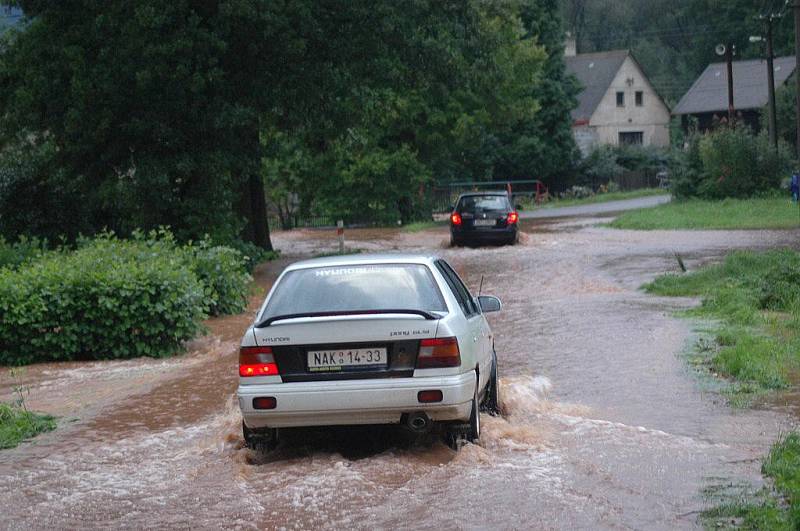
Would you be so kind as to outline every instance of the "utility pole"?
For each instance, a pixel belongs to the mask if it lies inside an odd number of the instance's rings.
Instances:
[[[768,91],[769,113],[769,132],[770,140],[777,152],[778,148],[777,121],[776,114],[774,67],[773,34],[773,25],[774,15],[770,15],[765,18],[767,27],[766,36],[766,47],[768,78]]]
[[[795,0],[794,6],[795,30],[795,53],[796,63],[794,76],[796,83],[796,156],[800,159],[800,0]]]
[[[733,59],[733,44],[729,42],[725,50],[725,55],[727,66],[728,101],[728,122],[729,126],[734,126],[735,111],[734,104],[733,81],[733,69],[732,65]]]

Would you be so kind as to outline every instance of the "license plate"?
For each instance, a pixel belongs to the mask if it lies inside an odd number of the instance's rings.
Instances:
[[[360,348],[358,349],[349,349],[308,351],[307,356],[309,372],[335,372],[345,370],[367,368],[385,368],[387,365],[387,348]]]
[[[496,220],[492,219],[478,219],[474,221],[474,225],[477,226],[493,226],[496,224]]]

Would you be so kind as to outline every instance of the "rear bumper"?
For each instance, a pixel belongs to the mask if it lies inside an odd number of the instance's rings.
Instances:
[[[451,228],[451,233],[454,238],[460,240],[486,241],[493,242],[502,241],[506,242],[514,239],[518,231],[518,225],[514,224],[506,227],[485,229],[461,229]]]
[[[237,392],[240,407],[245,424],[250,428],[370,424],[391,424],[400,422],[402,414],[424,411],[433,421],[468,420],[471,412],[471,403],[476,383],[475,371],[471,371],[460,375],[450,376],[328,381],[240,385]],[[443,402],[431,404],[419,403],[417,393],[424,390],[442,390]],[[258,397],[275,397],[277,404],[274,410],[257,410],[253,408],[253,399]]]

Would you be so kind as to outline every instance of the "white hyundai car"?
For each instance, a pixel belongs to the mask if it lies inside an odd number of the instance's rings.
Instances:
[[[500,300],[490,296],[473,297],[450,265],[436,256],[383,255],[356,255],[314,259],[295,263],[284,270],[269,293],[252,326],[245,333],[240,348],[238,399],[243,418],[244,439],[249,447],[266,451],[278,445],[278,428],[337,425],[382,424],[402,424],[414,432],[426,432],[436,423],[442,424],[449,444],[457,446],[460,440],[476,441],[480,435],[480,409],[495,413],[498,407],[498,372],[492,332],[483,313],[501,310]]]

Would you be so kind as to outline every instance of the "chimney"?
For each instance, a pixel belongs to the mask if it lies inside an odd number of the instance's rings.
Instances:
[[[565,57],[572,57],[576,56],[577,50],[576,39],[572,35],[572,33],[568,31],[565,34],[564,53]]]

